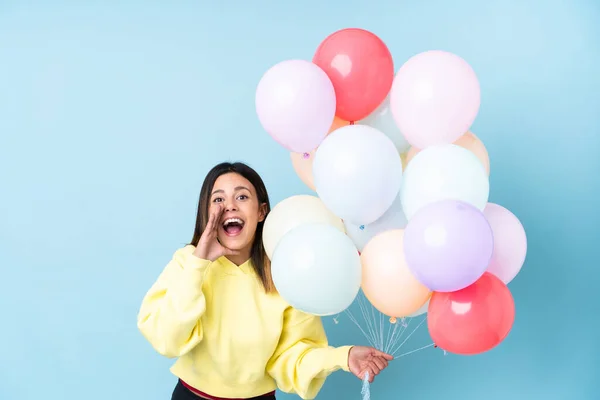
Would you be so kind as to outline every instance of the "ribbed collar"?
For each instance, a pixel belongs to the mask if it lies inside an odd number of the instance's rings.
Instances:
[[[223,256],[218,259],[215,262],[219,264],[217,267],[223,268],[223,272],[227,274],[234,274],[234,275],[238,274],[255,275],[255,272],[253,268],[251,258],[242,264],[238,266],[232,262],[227,258],[228,257]]]

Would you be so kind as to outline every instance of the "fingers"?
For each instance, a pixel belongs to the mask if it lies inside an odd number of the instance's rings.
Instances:
[[[368,374],[368,381],[372,383],[375,378],[375,376],[379,374],[383,368],[381,368],[374,362],[370,362],[369,364],[358,377],[361,379],[365,379],[365,374],[369,373]]]
[[[363,380],[365,379],[365,375],[368,374],[368,382],[371,383],[372,383],[374,379],[376,374],[371,367],[372,366],[368,366],[360,375],[359,377],[362,381]]]
[[[215,222],[215,217],[214,212],[210,211],[209,212],[209,216],[206,227],[205,228],[205,232],[209,232],[214,230],[214,224],[215,226],[214,220]]]
[[[222,207],[218,204],[214,204],[209,211],[209,217],[206,228],[205,229],[206,231],[211,232],[216,231],[218,227],[220,217],[223,211],[223,207]]]
[[[375,356],[384,358],[386,360],[390,361],[394,359],[395,358],[391,355],[383,352],[376,349],[374,349],[373,353]]]
[[[379,371],[383,370],[384,369],[388,366],[388,362],[385,358],[379,357],[374,357],[372,361],[379,369]]]

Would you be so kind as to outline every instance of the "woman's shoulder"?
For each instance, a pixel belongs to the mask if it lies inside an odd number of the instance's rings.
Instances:
[[[179,247],[174,250],[173,255],[175,257],[177,256],[192,255],[195,249],[195,246],[187,244]]]
[[[179,247],[174,250],[171,256],[171,262],[181,263],[186,264],[189,262],[194,262],[197,260],[193,254],[196,246],[190,245],[184,245]]]
[[[176,250],[176,253],[192,254],[194,251],[196,247],[190,244],[186,244]]]

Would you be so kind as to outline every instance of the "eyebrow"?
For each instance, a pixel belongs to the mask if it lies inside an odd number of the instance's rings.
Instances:
[[[250,191],[247,187],[243,186],[238,186],[233,190],[237,191],[241,190],[245,190]],[[213,195],[217,193],[224,193],[224,190],[220,189],[216,189],[218,190],[214,190],[211,195]]]

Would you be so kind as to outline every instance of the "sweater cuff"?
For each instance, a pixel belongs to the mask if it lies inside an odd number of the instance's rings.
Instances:
[[[349,351],[354,346],[340,346],[342,347],[332,348],[332,354],[330,360],[332,364],[333,369],[341,368],[341,369],[349,373],[349,367],[348,363],[349,357]]]

